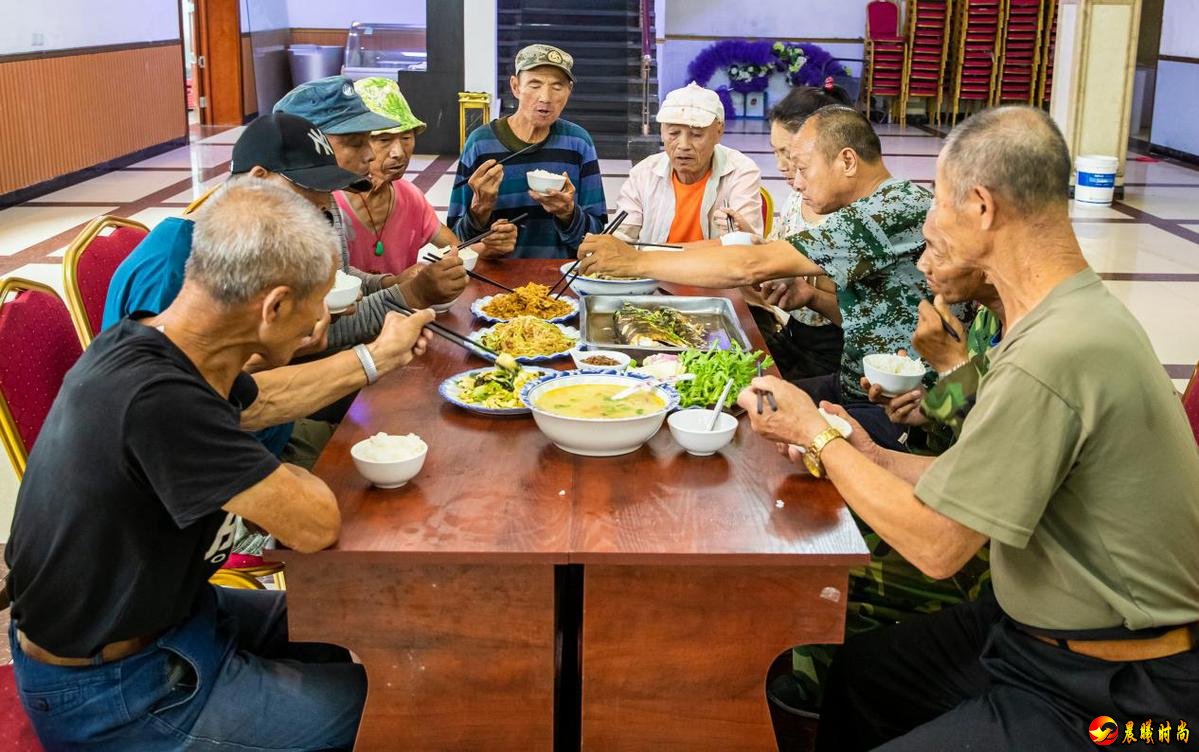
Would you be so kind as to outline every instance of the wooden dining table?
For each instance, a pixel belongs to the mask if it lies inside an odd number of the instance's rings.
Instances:
[[[868,561],[868,551],[848,510],[831,484],[809,477],[753,432],[743,417],[732,442],[712,457],[691,456],[675,443],[665,425],[644,447],[624,456],[601,458],[572,455],[549,443],[530,417],[486,417],[452,406],[437,395],[442,380],[486,363],[436,336],[424,356],[359,393],[313,470],[339,498],[343,526],[338,544],[318,553],[276,552],[285,563],[291,639],[329,642],[348,647],[367,668],[368,694],[355,749],[435,751],[630,750],[774,750],[765,690],[765,672],[777,654],[798,643],[839,643],[843,635],[848,570]],[[420,475],[399,489],[376,489],[354,469],[350,446],[378,432],[420,435],[429,447]],[[550,284],[559,277],[560,260],[481,260],[476,271],[511,287],[534,281]],[[440,323],[464,334],[483,325],[469,312],[473,299],[499,291],[474,280]],[[663,284],[661,294],[729,296],[754,348],[766,348],[740,293]]]

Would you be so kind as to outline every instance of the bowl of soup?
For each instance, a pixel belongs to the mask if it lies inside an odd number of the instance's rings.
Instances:
[[[678,394],[672,388],[658,384],[648,377],[611,371],[605,372],[567,371],[549,375],[522,388],[521,401],[530,409],[537,426],[550,441],[566,452],[587,456],[615,456],[635,451],[658,432],[669,412],[678,406]],[[631,394],[614,400],[631,387],[640,387]]]

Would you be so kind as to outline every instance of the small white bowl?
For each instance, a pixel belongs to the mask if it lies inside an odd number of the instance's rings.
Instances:
[[[575,292],[584,295],[646,295],[654,293],[658,286],[658,281],[646,278],[625,280],[615,279],[610,280],[576,276],[572,271],[570,286]],[[560,266],[560,272],[564,274],[575,264],[574,260]]]
[[[706,430],[712,416],[712,410],[705,408],[693,408],[675,412],[666,419],[672,437],[690,454],[696,456],[710,456],[728,444],[735,435],[738,425],[738,420],[726,412],[721,412],[714,430],[710,432]]]
[[[449,312],[457,302],[458,298],[445,303],[435,304],[429,305],[437,314],[441,314]]]
[[[473,271],[479,258],[479,253],[469,248],[459,248],[458,255],[467,271]],[[449,245],[429,252],[428,254],[421,254],[418,258],[428,255],[433,255],[440,259],[444,257],[452,249]]]
[[[534,170],[526,173],[527,181],[530,189],[536,192],[544,194],[553,191],[561,191],[565,184],[566,176],[561,174],[556,174],[543,170]]]
[[[743,245],[753,245],[756,237],[753,233],[742,231],[734,231],[720,236],[720,241],[722,246]]]
[[[422,468],[428,453],[428,446],[419,454],[402,460],[383,462],[368,460],[360,456],[360,450],[370,439],[364,439],[351,447],[351,454],[355,467],[366,479],[379,488],[390,489],[401,487],[418,474]]]
[[[865,356],[863,360],[864,375],[870,383],[881,387],[884,395],[897,396],[917,388],[922,382],[926,369],[920,361],[893,354],[879,353]],[[891,371],[901,369],[902,373],[896,374]]]
[[[326,305],[331,312],[339,312],[354,304],[358,298],[362,282],[359,278],[338,271],[333,286],[325,297]]]
[[[622,352],[609,350],[586,350],[576,349],[569,352],[577,369],[583,371],[591,371],[613,369],[621,370],[627,367],[631,360],[630,356]],[[618,361],[615,365],[597,365],[586,362],[587,358],[602,356]]]

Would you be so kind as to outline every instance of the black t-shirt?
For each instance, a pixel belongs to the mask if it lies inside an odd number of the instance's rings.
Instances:
[[[14,620],[33,642],[60,656],[89,657],[110,642],[158,633],[187,619],[208,578],[228,556],[234,534],[234,516],[221,510],[230,499],[264,479],[280,464],[239,422],[240,411],[258,397],[252,378],[241,373],[227,399],[212,389],[186,355],[158,330],[127,318],[98,337],[68,373],[33,449],[19,493],[6,557],[9,568]]]

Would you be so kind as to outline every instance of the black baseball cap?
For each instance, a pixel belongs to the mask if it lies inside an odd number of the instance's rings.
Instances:
[[[258,118],[248,125],[235,143],[232,154],[231,172],[235,175],[249,172],[256,164],[271,172],[279,173],[303,188],[323,192],[346,189],[358,192],[370,190],[370,179],[342,168],[337,164],[333,149],[325,135],[314,125],[304,118],[286,113],[274,113]]]

